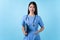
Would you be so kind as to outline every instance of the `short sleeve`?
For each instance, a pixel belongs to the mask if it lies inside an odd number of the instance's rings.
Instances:
[[[25,16],[23,16],[22,21],[22,25],[24,28],[25,24]]]
[[[43,28],[44,24],[40,16],[38,16],[38,24],[39,24],[41,28],[42,26]]]

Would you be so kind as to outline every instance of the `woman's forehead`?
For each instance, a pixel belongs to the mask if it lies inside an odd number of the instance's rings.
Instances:
[[[34,7],[34,4],[29,5],[32,6]]]

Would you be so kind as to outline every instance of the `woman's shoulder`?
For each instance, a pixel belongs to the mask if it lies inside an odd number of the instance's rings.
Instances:
[[[28,15],[24,15],[23,18],[23,20],[25,20],[27,16]]]
[[[41,18],[39,15],[36,15],[38,19]]]
[[[22,16],[25,18],[27,15]]]

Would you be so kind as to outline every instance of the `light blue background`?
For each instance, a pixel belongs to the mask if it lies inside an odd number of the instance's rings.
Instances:
[[[22,21],[22,17],[27,14],[27,10],[29,2],[32,1],[32,0],[0,0],[0,40],[23,40],[24,34],[23,36],[22,30],[22,26],[21,25]],[[42,40],[60,40],[60,2],[59,4],[60,0],[33,0],[34,1],[37,3],[38,8],[38,12],[42,19],[45,25],[45,30],[42,32],[40,34]]]

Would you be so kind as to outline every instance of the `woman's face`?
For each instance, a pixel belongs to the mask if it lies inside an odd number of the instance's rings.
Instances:
[[[33,4],[32,3],[29,7],[29,11],[33,13],[35,12],[35,8]]]

